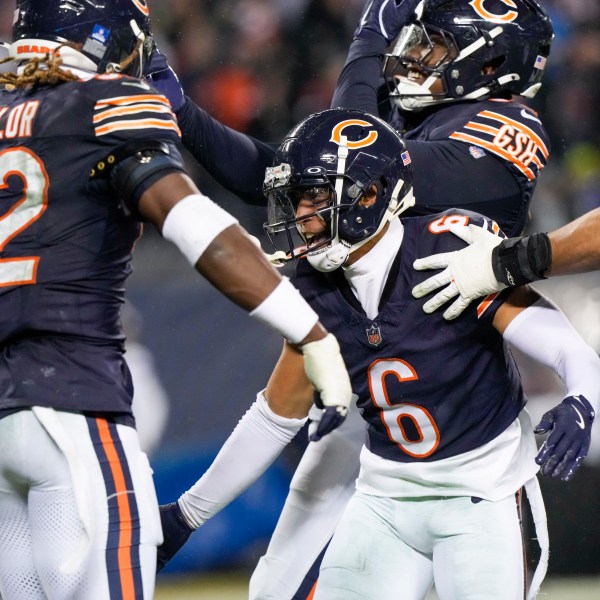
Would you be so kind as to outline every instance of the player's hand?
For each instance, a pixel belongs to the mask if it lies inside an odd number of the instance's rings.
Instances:
[[[344,422],[353,396],[349,377],[336,339],[332,334],[328,334],[325,338],[299,346],[304,358],[304,368],[307,376],[315,388],[323,406],[322,415],[316,430],[310,437],[311,441],[317,441],[325,435],[338,427]]]
[[[355,38],[372,33],[384,37],[389,45],[399,34],[403,27],[409,23],[421,0],[370,0],[366,5],[354,35]]]
[[[503,289],[508,286],[496,280],[492,265],[492,253],[495,247],[502,242],[502,238],[481,227],[472,224],[468,226],[450,225],[449,230],[470,245],[465,248],[452,252],[438,254],[416,260],[413,265],[416,270],[445,269],[440,273],[432,276],[413,288],[412,293],[415,298],[420,298],[444,286],[447,286],[425,303],[422,309],[427,313],[431,313],[452,299],[456,298],[452,305],[443,313],[444,319],[451,320],[459,316],[470,303],[475,299]]]
[[[158,547],[157,556],[157,565],[156,572],[159,573],[177,552],[186,542],[191,534],[194,530],[186,522],[179,506],[177,502],[159,506],[164,542]]]
[[[182,87],[176,74],[169,64],[166,56],[156,47],[151,55],[149,63],[145,69],[145,77],[159,92],[166,96],[175,112],[181,108],[185,101],[185,97]]]
[[[578,469],[588,452],[591,438],[591,430],[595,415],[593,408],[587,399],[583,396],[569,396],[553,409],[544,414],[540,422],[534,429],[535,434],[551,433],[543,444],[536,458],[536,463],[541,466],[541,473],[552,478],[560,478],[564,481],[569,481]]]

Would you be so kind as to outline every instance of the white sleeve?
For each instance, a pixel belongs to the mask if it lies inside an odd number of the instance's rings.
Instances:
[[[288,419],[275,414],[269,407],[263,392],[259,392],[256,400],[240,421],[221,449],[210,467],[198,481],[179,498],[178,502],[185,519],[191,527],[197,528],[235,499],[262,475],[305,423],[307,419]]]
[[[600,405],[600,357],[581,337],[560,309],[546,298],[540,298],[537,302],[520,313],[510,323],[504,332],[503,338],[519,350],[544,365],[554,370],[566,386],[565,396],[582,395],[589,401],[597,412]]]

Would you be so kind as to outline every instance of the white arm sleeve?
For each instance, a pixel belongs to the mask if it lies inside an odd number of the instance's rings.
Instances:
[[[197,528],[241,494],[265,472],[308,419],[288,419],[275,414],[269,407],[263,392],[259,392],[256,400],[242,418],[219,452],[212,464],[200,479],[179,498],[178,502],[185,519],[191,527]]]
[[[600,403],[600,357],[581,337],[559,308],[545,298],[541,299],[517,315],[504,331],[503,338],[516,348],[542,364],[554,370],[565,384],[566,396],[583,395],[592,405],[597,413]]]

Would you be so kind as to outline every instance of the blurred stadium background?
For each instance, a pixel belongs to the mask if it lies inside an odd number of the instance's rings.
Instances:
[[[235,424],[264,385],[280,350],[280,340],[220,297],[191,270],[173,247],[148,228],[137,246],[129,293],[132,304],[126,314],[131,339],[129,354],[136,383],[136,408],[142,438],[154,466],[159,502],[173,501],[204,471]],[[327,107],[364,0],[149,0],[157,39],[193,100],[227,124],[266,141],[279,141],[294,123],[310,113]],[[530,231],[551,230],[600,204],[600,2],[596,0],[540,0],[552,15],[556,36],[541,93],[532,105],[540,112],[552,139],[552,154],[534,196]],[[238,500],[199,530],[160,577],[156,597],[160,600],[184,598],[234,600],[245,598],[249,573],[265,548],[287,491],[287,485],[305,443],[303,433],[268,472]],[[548,513],[551,544],[549,577],[542,591],[549,600],[597,600],[600,596],[600,429],[597,425],[593,451],[578,476],[569,484],[542,481]],[[585,338],[600,352],[600,275],[596,274],[555,279],[537,286],[564,309]],[[526,361],[520,362],[534,420],[561,398],[562,388],[550,372]],[[253,234],[262,237],[263,209],[245,206],[219,186],[190,159],[189,165],[202,190],[235,214]],[[0,40],[9,40],[14,1],[0,0]],[[533,557],[536,544],[529,538]]]

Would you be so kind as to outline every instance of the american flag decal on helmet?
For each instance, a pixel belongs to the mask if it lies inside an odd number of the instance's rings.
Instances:
[[[401,153],[401,158],[404,165],[405,166],[406,166],[412,163],[411,158],[408,151],[404,151],[406,152]]]
[[[536,68],[542,70],[545,68],[547,60],[546,57],[544,57],[540,55],[539,54],[536,58],[534,66]]]

